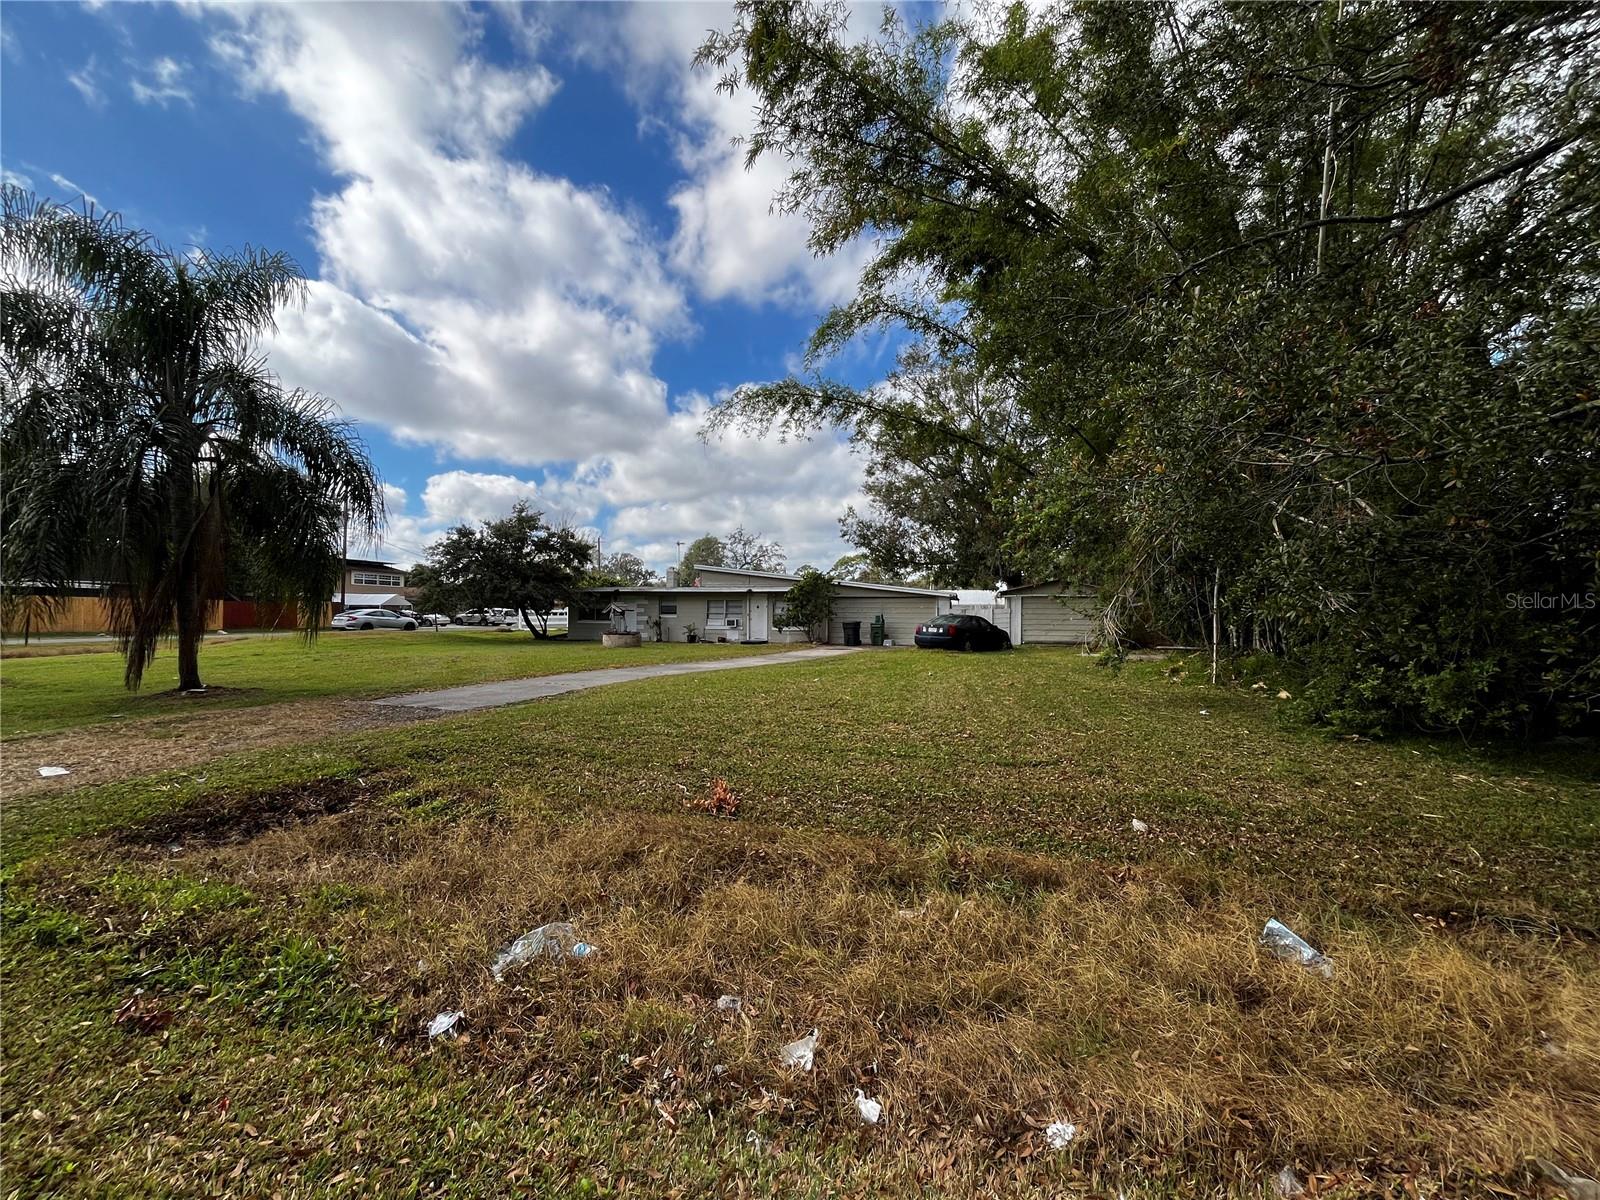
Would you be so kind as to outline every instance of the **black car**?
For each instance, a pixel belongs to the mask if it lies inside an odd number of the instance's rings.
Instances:
[[[973,615],[958,615],[952,614],[918,626],[915,636],[915,644],[920,648],[934,648],[970,651],[1011,649],[1012,644],[1009,634],[984,618]]]

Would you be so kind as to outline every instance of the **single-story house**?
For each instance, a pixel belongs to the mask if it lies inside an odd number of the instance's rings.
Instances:
[[[1099,610],[1097,595],[1093,590],[1067,584],[1058,579],[1009,589],[1000,594],[1006,608],[1006,621],[995,623],[1007,625],[1014,644],[1081,644],[1090,642],[1096,633]]]
[[[781,598],[798,579],[796,575],[695,564],[688,586],[588,588],[568,627],[568,638],[596,640],[612,625],[612,608],[624,628],[649,640],[684,642],[691,624],[702,641],[809,642],[810,632],[785,625]],[[836,582],[834,612],[826,635],[829,642],[843,643],[845,622],[860,621],[863,641],[868,640],[872,619],[883,614],[886,639],[897,645],[911,645],[917,625],[948,611],[955,595],[950,591],[897,585]]]

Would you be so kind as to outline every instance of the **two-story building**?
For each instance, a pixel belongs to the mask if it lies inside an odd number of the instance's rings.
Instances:
[[[335,614],[345,608],[410,608],[417,589],[408,586],[407,573],[404,569],[380,560],[347,559],[341,585],[331,598]]]

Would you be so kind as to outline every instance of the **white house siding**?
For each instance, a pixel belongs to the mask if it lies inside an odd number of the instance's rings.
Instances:
[[[871,621],[881,612],[885,619],[885,636],[897,645],[912,645],[917,625],[927,621],[948,608],[949,601],[932,595],[921,597],[853,589],[841,584],[829,628],[829,641],[840,645],[844,640],[843,622],[860,621],[863,644],[870,643]]]
[[[1021,604],[1021,636],[1018,640],[1024,643],[1055,643],[1078,644],[1090,641],[1095,631],[1094,599],[1087,597],[1066,597],[1059,599],[1053,595],[1026,595],[1008,598],[1008,604]]]
[[[771,612],[777,593],[703,587],[673,594],[619,591],[614,598],[607,592],[603,598],[607,604],[614,603],[637,609],[637,627],[645,641],[687,642],[687,628],[692,623],[702,641],[716,641],[719,637],[733,642],[761,636],[773,642],[809,642],[804,631],[773,630],[771,622]],[[708,621],[708,602],[738,600],[742,607],[739,627],[731,629]],[[610,626],[610,621],[572,621],[568,638],[596,641]],[[662,605],[676,605],[676,613],[662,614]],[[659,635],[653,621],[659,617]]]

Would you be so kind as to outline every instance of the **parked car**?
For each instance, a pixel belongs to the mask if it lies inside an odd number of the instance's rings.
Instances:
[[[453,623],[466,626],[505,626],[516,624],[517,616],[514,610],[502,608],[475,608],[462,613],[454,614]]]
[[[415,616],[380,608],[348,609],[333,617],[331,624],[334,630],[370,630],[378,628],[391,628],[407,630],[414,630],[419,626]]]
[[[431,627],[443,627],[452,623],[452,619],[448,614],[434,613],[429,613],[418,616],[419,624]]]
[[[952,615],[917,626],[914,641],[919,648],[953,649],[962,651],[1005,650],[1013,648],[1009,634],[984,618],[973,615]]]

